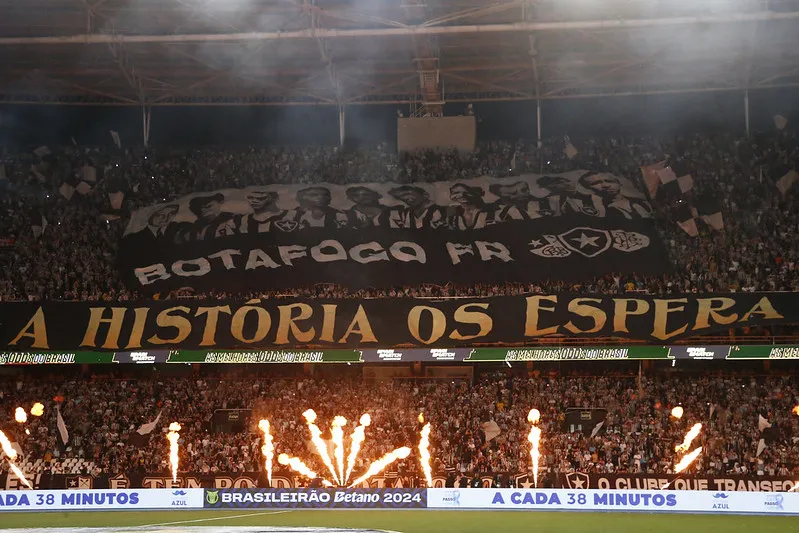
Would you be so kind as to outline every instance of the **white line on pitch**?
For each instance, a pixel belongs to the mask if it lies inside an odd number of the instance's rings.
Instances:
[[[194,523],[199,523],[219,520],[223,520],[257,516],[272,515],[288,513],[292,512],[294,510],[282,510],[278,511],[268,511],[237,515],[231,515],[218,517],[181,521],[162,523],[150,524],[137,527],[156,527]]]

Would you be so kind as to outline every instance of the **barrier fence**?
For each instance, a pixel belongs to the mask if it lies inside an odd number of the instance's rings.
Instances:
[[[470,509],[495,510],[649,512],[735,514],[799,515],[799,492],[769,493],[707,491],[634,490],[504,489],[218,489],[199,489],[145,489],[0,491],[0,511],[142,510],[189,509]]]
[[[107,352],[89,351],[42,352],[38,351],[0,351],[0,365],[101,364],[223,363],[228,364],[305,363],[374,363],[397,362],[464,362],[471,363],[547,361],[699,360],[799,360],[799,344],[785,345],[721,345],[625,346],[549,346],[514,348],[431,348],[379,349],[263,350],[152,350]]]

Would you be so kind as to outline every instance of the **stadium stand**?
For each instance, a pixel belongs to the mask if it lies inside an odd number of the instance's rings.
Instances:
[[[432,181],[490,175],[557,172],[585,168],[607,171],[641,182],[641,167],[680,153],[679,164],[694,177],[694,194],[701,198],[715,198],[721,205],[725,229],[719,232],[703,224],[699,237],[691,237],[678,226],[678,207],[672,197],[656,203],[656,221],[675,267],[673,275],[654,278],[640,275],[609,276],[569,285],[562,282],[473,286],[436,286],[398,287],[391,290],[355,290],[327,285],[303,286],[276,294],[163,294],[163,298],[182,296],[268,296],[295,295],[347,297],[470,296],[572,290],[607,293],[632,292],[653,293],[796,290],[797,286],[797,246],[792,234],[798,220],[794,190],[782,197],[774,182],[796,163],[799,151],[794,132],[778,132],[751,140],[724,135],[638,139],[615,138],[575,140],[581,151],[571,159],[564,153],[562,141],[551,141],[539,149],[534,144],[494,142],[482,145],[473,154],[443,153],[420,153],[398,156],[383,146],[372,150],[342,151],[331,148],[281,149],[275,148],[111,150],[67,147],[40,158],[30,153],[6,155],[3,160],[6,175],[0,220],[0,235],[16,244],[1,255],[0,298],[4,301],[27,300],[127,300],[139,297],[126,288],[114,266],[117,243],[125,227],[126,215],[140,206],[167,201],[188,193],[260,184],[328,182],[342,184],[391,180],[397,182]],[[83,168],[87,164],[101,170],[95,190],[74,192]],[[122,209],[112,210],[107,193],[124,193]]]
[[[706,424],[694,445],[706,450],[685,475],[791,476],[799,474],[799,450],[794,443],[799,432],[799,418],[790,413],[795,404],[796,376],[786,375],[701,375],[697,373],[658,372],[644,378],[619,373],[602,375],[535,372],[526,375],[489,371],[474,381],[426,380],[364,381],[357,377],[310,378],[295,374],[293,378],[252,377],[253,370],[204,370],[185,377],[153,374],[128,377],[104,375],[39,378],[25,374],[0,384],[0,396],[9,417],[13,418],[12,407],[47,398],[57,399],[71,438],[66,448],[59,445],[54,401],[48,400],[45,416],[29,423],[30,436],[15,427],[10,430],[25,451],[24,468],[31,473],[114,475],[125,472],[168,473],[164,422],[142,448],[129,442],[139,427],[163,412],[163,420],[181,419],[181,471],[210,474],[263,471],[262,438],[256,423],[261,416],[271,419],[277,452],[302,456],[318,473],[326,470],[309,448],[309,434],[300,413],[312,406],[324,422],[339,414],[354,422],[366,411],[373,416],[357,469],[393,449],[418,442],[418,413],[423,412],[432,426],[433,469],[436,474],[457,473],[465,475],[530,471],[527,411],[533,405],[542,410],[542,476],[576,472],[604,474],[672,473],[676,462],[674,446],[698,419]],[[605,423],[595,438],[564,425],[564,413],[574,407],[607,409]],[[212,421],[215,409],[252,408],[252,422],[239,432],[216,432]],[[417,461],[412,458],[398,464],[394,474],[422,478]],[[487,440],[484,424],[494,420],[500,435]],[[671,407],[682,404],[686,415],[679,422],[670,417]],[[765,435],[758,425],[760,415],[773,425]],[[758,455],[759,441],[765,438],[768,444]]]

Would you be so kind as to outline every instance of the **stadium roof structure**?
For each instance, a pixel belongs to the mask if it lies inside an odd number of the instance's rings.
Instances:
[[[0,0],[0,103],[111,105],[346,105],[379,103],[414,104],[436,114],[445,102],[554,99],[618,95],[721,91],[799,86],[799,1],[793,0],[197,0]]]

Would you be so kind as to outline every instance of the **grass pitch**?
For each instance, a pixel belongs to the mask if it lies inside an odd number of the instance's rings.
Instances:
[[[795,517],[600,513],[556,513],[513,511],[420,511],[411,510],[385,511],[360,510],[219,511],[208,511],[8,513],[0,514],[0,528],[93,527],[137,527],[148,526],[158,529],[205,526],[210,532],[217,528],[243,526],[300,526],[324,528],[357,528],[405,533],[469,533],[473,532],[518,533],[646,533],[700,532],[705,533],[778,533],[799,532],[799,518]]]

